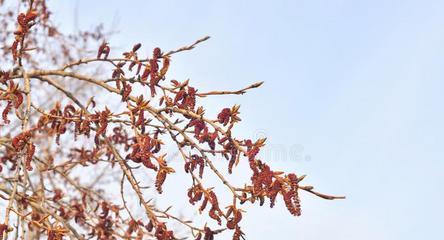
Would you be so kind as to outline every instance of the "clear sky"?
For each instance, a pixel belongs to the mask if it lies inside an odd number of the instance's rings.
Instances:
[[[443,163],[444,135],[444,113],[442,105],[444,98],[444,1],[382,0],[361,1],[357,0],[191,1],[90,1],[52,1],[58,21],[68,31],[77,28],[88,28],[100,22],[120,32],[110,39],[110,44],[127,51],[134,43],[143,42],[147,50],[157,46],[169,50],[191,42],[206,34],[213,38],[191,52],[178,55],[174,58],[171,77],[181,80],[188,78],[203,90],[222,89],[237,89],[257,81],[266,81],[262,88],[241,97],[221,98],[207,102],[211,106],[224,107],[240,102],[243,122],[239,135],[248,137],[267,136],[270,143],[264,156],[274,168],[308,175],[306,183],[315,185],[320,192],[347,195],[347,200],[333,202],[322,200],[306,194],[302,196],[303,215],[298,218],[291,217],[281,204],[275,209],[259,208],[250,209],[243,223],[248,239],[329,239],[333,240],[372,239],[444,239],[442,228],[444,212]],[[78,24],[73,23],[76,5]]]

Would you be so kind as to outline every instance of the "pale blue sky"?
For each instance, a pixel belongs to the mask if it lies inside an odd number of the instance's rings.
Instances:
[[[230,106],[235,103],[242,103],[243,124],[239,134],[247,136],[266,135],[270,142],[269,152],[279,148],[288,154],[279,160],[267,157],[274,168],[308,174],[307,183],[315,185],[320,191],[347,195],[347,200],[334,202],[325,201],[303,194],[303,217],[292,218],[281,205],[272,211],[265,208],[250,209],[243,223],[248,239],[327,239],[336,240],[361,239],[444,239],[444,234],[440,228],[444,214],[443,187],[444,112],[442,107],[444,84],[444,1],[373,0],[369,1],[347,0],[241,1],[52,1],[60,24],[68,31],[73,30],[73,9],[77,2],[80,28],[90,27],[101,21],[121,32],[110,39],[111,44],[127,51],[135,42],[143,42],[147,50],[157,46],[167,50],[189,43],[204,35],[209,35],[213,38],[191,52],[178,55],[174,58],[171,77],[182,80],[189,78],[203,90],[218,89],[237,89],[256,81],[266,81],[262,88],[241,97],[223,98],[208,101],[209,106]],[[298,152],[303,158],[289,154],[295,145],[301,147]]]

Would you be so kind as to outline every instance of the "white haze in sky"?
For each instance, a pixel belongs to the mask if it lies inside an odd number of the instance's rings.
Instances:
[[[444,93],[444,1],[383,0],[363,1],[355,0],[233,1],[88,1],[77,1],[51,1],[55,9],[55,16],[64,30],[89,28],[100,22],[119,32],[110,39],[110,44],[122,52],[138,42],[144,43],[145,53],[158,46],[167,50],[187,44],[205,35],[211,35],[211,39],[191,52],[178,54],[174,57],[170,77],[182,80],[189,78],[201,90],[226,89],[238,89],[257,81],[266,81],[262,88],[240,97],[217,98],[205,102],[210,106],[209,113],[215,113],[224,107],[240,102],[243,121],[237,133],[248,138],[268,136],[268,146],[262,156],[275,168],[308,175],[304,183],[313,185],[321,192],[347,195],[347,200],[330,202],[302,193],[303,216],[296,218],[291,216],[281,202],[273,209],[252,207],[241,224],[249,239],[294,239],[311,240],[320,239],[341,240],[444,239],[442,226],[444,187],[443,163],[444,135]]]

